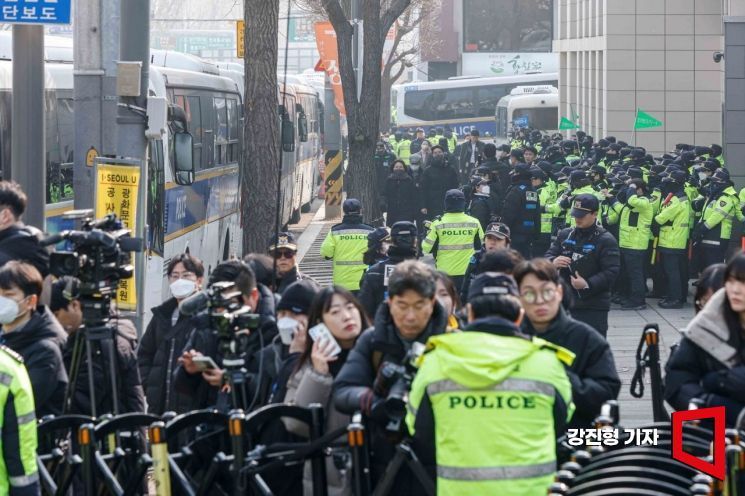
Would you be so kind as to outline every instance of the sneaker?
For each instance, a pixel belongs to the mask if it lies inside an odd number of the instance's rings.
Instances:
[[[621,306],[621,310],[643,310],[647,308],[647,305],[644,303],[638,303],[626,302]]]
[[[684,307],[684,302],[680,300],[673,300],[665,299],[659,303],[659,307],[665,309],[680,309]]]

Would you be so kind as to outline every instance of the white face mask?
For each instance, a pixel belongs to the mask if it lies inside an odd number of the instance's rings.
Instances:
[[[173,296],[179,299],[184,298],[193,294],[196,290],[196,282],[191,280],[185,279],[179,279],[170,284],[170,290]]]
[[[705,173],[701,172],[698,173],[699,180],[703,181],[707,179],[708,179],[709,176]]]
[[[14,321],[19,315],[20,311],[19,304],[13,299],[4,296],[0,296],[0,324],[8,324]]]
[[[481,194],[488,195],[490,194],[490,186],[488,185],[483,185],[485,186],[481,186],[480,191]]]
[[[420,166],[420,164],[416,164],[412,163],[411,165],[410,163],[410,167],[412,171],[416,171],[419,170]]]
[[[289,345],[291,344],[297,330],[298,323],[295,319],[288,317],[282,317],[277,321],[277,325],[281,341],[285,345]]]

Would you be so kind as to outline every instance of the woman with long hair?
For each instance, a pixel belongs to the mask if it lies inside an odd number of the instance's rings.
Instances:
[[[725,406],[727,426],[736,426],[745,408],[745,253],[739,253],[726,266],[723,277],[724,287],[715,292],[683,331],[683,339],[666,364],[665,397],[667,402],[677,410],[686,410],[693,399],[701,400],[706,407]]]
[[[285,402],[306,407],[317,402],[324,407],[326,422],[326,433],[347,425],[350,421],[349,415],[342,414],[333,407],[331,394],[333,381],[344,363],[362,331],[369,327],[369,322],[361,305],[349,291],[339,286],[333,286],[322,289],[316,296],[311,306],[308,319],[309,333],[304,350],[297,361],[294,372],[288,381]],[[351,467],[340,471],[333,458],[327,458],[326,469],[330,495],[344,495],[351,494]],[[303,436],[308,436],[306,425],[284,418],[285,425],[290,432]],[[312,339],[314,326],[324,325],[333,339]],[[305,494],[311,494],[311,477],[309,461],[305,466],[304,479]],[[345,465],[351,463],[348,456]]]
[[[435,271],[436,285],[436,297],[438,301],[445,309],[448,316],[447,331],[459,329],[461,325],[460,320],[457,315],[462,309],[461,302],[457,290],[453,281],[448,275],[441,271]]]

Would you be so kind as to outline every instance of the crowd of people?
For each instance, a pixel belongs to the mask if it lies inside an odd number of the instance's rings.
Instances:
[[[21,222],[27,198],[16,183],[0,181],[0,391],[3,402],[1,485],[20,495],[38,492],[33,421],[51,415],[115,412],[184,413],[204,408],[253,410],[268,404],[323,405],[326,432],[348,425],[355,411],[364,414],[370,436],[371,479],[375,484],[388,473],[398,494],[420,494],[424,490],[409,465],[389,474],[398,443],[407,442],[440,494],[543,494],[556,469],[556,441],[569,428],[591,427],[603,404],[618,397],[621,384],[606,335],[611,304],[638,311],[648,298],[661,297],[660,308],[681,308],[688,297],[690,279],[701,273],[694,301],[698,312],[668,362],[665,395],[672,408],[684,409],[694,400],[709,406],[727,405],[728,425],[736,425],[745,409],[745,355],[741,336],[745,320],[745,254],[735,255],[725,267],[734,221],[745,217],[744,196],[734,189],[719,148],[682,145],[659,158],[610,136],[596,141],[580,131],[570,140],[521,129],[510,145],[483,144],[476,131],[461,144],[449,129],[433,129],[428,137],[397,131],[377,143],[376,170],[387,227],[366,225],[361,202],[351,197],[343,203],[344,219],[329,230],[319,253],[333,262],[333,285],[323,288],[299,269],[297,243],[292,233],[282,231],[268,241],[266,253],[253,253],[206,270],[201,260],[187,252],[171,258],[166,270],[170,292],[140,332],[127,319],[113,313],[110,346],[95,346],[92,367],[80,367],[74,381],[70,371],[83,334],[85,308],[77,278],[49,276],[49,252],[39,244],[39,232]],[[185,300],[210,287],[224,295],[226,308],[246,307],[257,316],[237,346],[225,347],[208,314],[182,311]],[[313,485],[310,467],[296,466],[265,475],[266,482],[276,494],[299,494]],[[327,458],[326,471],[330,494],[352,494],[352,457],[342,448]],[[276,419],[269,442],[308,438],[307,427],[289,419]],[[233,382],[226,353],[240,354],[243,382]],[[435,268],[418,259],[432,254]],[[210,436],[200,446],[209,454]]]

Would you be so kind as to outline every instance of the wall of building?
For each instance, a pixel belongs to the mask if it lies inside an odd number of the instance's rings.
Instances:
[[[556,15],[553,47],[560,57],[561,114],[570,118],[573,109],[579,114],[581,127],[597,138],[610,135],[630,142],[637,107],[649,113],[664,123],[661,127],[637,131],[634,136],[635,143],[657,153],[672,149],[677,142],[708,144],[721,142],[722,121],[723,65],[714,63],[712,54],[723,47],[723,2],[711,0],[555,0]]]

